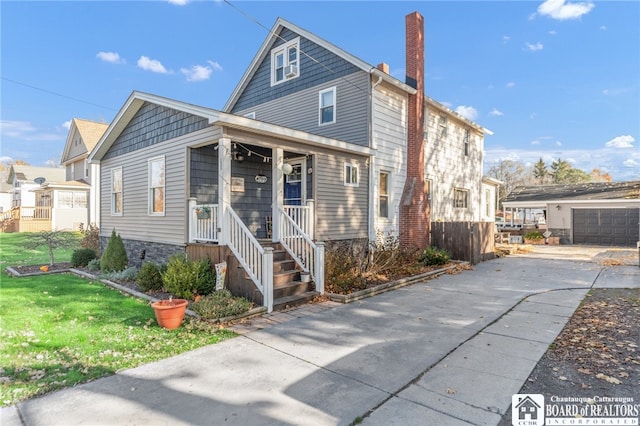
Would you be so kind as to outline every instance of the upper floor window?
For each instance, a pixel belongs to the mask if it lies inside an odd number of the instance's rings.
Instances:
[[[162,157],[150,159],[148,163],[149,175],[149,213],[153,215],[163,215],[165,211],[165,159],[163,155]]]
[[[469,145],[470,133],[469,129],[465,129],[464,132],[463,140],[464,150],[464,155],[467,156],[469,155]]]
[[[89,164],[87,159],[85,159],[84,162],[84,178],[88,178],[89,176]]]
[[[453,207],[456,208],[468,208],[468,196],[469,192],[468,190],[460,189],[454,189],[454,202]]]
[[[381,171],[379,177],[379,211],[378,213],[380,218],[389,218],[389,182],[390,174],[387,172]]]
[[[336,122],[336,110],[335,106],[336,102],[336,87],[331,88],[319,92],[319,125],[334,123]]]
[[[299,38],[297,38],[275,48],[271,52],[271,62],[272,66],[271,73],[271,85],[275,85],[288,80],[298,77],[300,73],[299,66]]]
[[[344,186],[359,186],[359,173],[357,164],[345,162],[344,165]]]
[[[111,169],[111,215],[123,215],[123,174],[122,167]]]
[[[438,130],[438,134],[440,139],[445,139],[447,136],[447,130],[448,120],[446,115],[440,115],[439,118],[438,125],[439,129]]]

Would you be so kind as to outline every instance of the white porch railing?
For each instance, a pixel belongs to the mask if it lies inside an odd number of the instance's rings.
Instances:
[[[189,242],[218,242],[218,235],[220,223],[218,215],[218,204],[205,204],[199,205],[192,201],[189,205],[190,214],[189,227]]]
[[[231,207],[228,207],[225,224],[229,229],[229,236],[228,245],[253,282],[263,295],[263,305],[267,308],[268,312],[272,312],[273,308],[273,248],[267,247],[262,247],[256,239]]]
[[[313,226],[314,222],[313,213],[314,213],[313,200],[308,200],[307,204],[306,206],[292,205],[284,205],[283,207],[284,211],[301,229],[307,235],[312,237],[314,234]]]
[[[320,294],[324,294],[324,243],[320,242],[314,243],[309,236],[287,211],[286,208],[279,208],[280,242],[285,249],[303,270],[309,272],[316,285],[316,289]]]

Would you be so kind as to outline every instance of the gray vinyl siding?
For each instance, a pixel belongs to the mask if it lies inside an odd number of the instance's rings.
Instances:
[[[321,85],[311,87],[237,113],[241,115],[251,112],[256,112],[256,120],[272,123],[310,133],[340,140],[361,146],[369,146],[369,119],[370,111],[367,93],[362,90],[366,90],[369,79],[368,74],[362,72],[358,72],[343,78],[329,81]],[[331,124],[319,125],[319,91],[336,87],[336,122]]]
[[[155,242],[165,244],[184,245],[187,237],[187,199],[189,178],[188,155],[188,146],[194,146],[217,142],[222,135],[221,130],[215,126],[131,152],[126,155],[108,158],[102,161],[100,171],[101,187],[101,236],[109,236],[113,228],[124,239]],[[152,216],[148,214],[148,160],[163,155],[165,158],[165,216]],[[122,166],[123,180],[123,216],[112,216],[110,207],[111,197],[111,169]]]
[[[369,186],[368,177],[369,173],[365,158],[357,158],[337,154],[322,154],[316,156],[316,163],[314,167],[316,199],[316,238],[322,241],[351,239],[368,237],[368,198]],[[360,182],[358,187],[344,186],[344,164],[345,160],[359,165],[359,178]]]
[[[145,103],[136,114],[105,155],[104,160],[139,150],[207,127],[208,119],[150,103]]]
[[[283,83],[271,86],[271,50],[299,36],[285,27],[281,32],[278,39],[267,52],[257,70],[233,107],[231,112],[246,110],[256,106],[299,91],[322,84],[340,77],[352,74],[358,70],[356,66],[305,38],[300,37],[299,49],[303,52],[299,52],[300,76]]]

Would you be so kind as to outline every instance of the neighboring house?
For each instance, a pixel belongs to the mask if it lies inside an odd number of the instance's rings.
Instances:
[[[9,183],[5,181],[0,181],[0,218],[5,214],[3,213],[10,211],[12,207],[13,190],[13,186]]]
[[[11,208],[10,212],[5,211],[2,230],[6,232],[31,232],[45,230],[58,229],[52,221],[52,205],[53,198],[38,194],[42,184],[53,184],[65,182],[65,170],[61,168],[12,165],[6,181],[11,185],[11,193],[12,197]]]
[[[310,271],[318,292],[323,292],[324,241],[375,240],[379,231],[394,233],[405,247],[425,248],[430,242],[430,218],[426,168],[429,150],[425,148],[425,115],[429,110],[424,93],[424,29],[421,15],[414,13],[407,16],[408,85],[389,75],[387,66],[374,67],[314,35],[279,18],[229,100],[224,112],[150,94],[133,91],[90,155],[89,162],[100,166],[99,180],[101,243],[104,247],[113,229],[122,237],[131,263],[138,266],[144,259],[164,263],[172,253],[200,251],[216,261],[229,261],[229,285],[236,291],[269,308],[289,300],[282,290],[296,272],[281,262],[295,262],[297,271]],[[454,219],[480,222],[483,128],[465,120],[464,125],[473,129],[473,154],[468,163],[452,164],[458,170],[474,169],[475,182],[466,189],[473,194],[466,209],[475,213]],[[276,255],[265,239],[282,247],[290,260],[273,260]],[[447,195],[453,197],[454,186]]]
[[[511,191],[502,201],[504,209],[510,212],[511,222],[525,225],[536,222],[544,222],[552,236],[560,237],[560,244],[583,244],[633,246],[639,241],[640,205],[640,181],[628,182],[599,182],[563,185],[520,186]]]
[[[256,119],[342,140],[351,144],[370,148],[376,152],[364,166],[361,181],[368,179],[371,187],[368,194],[368,229],[359,229],[358,234],[374,240],[378,231],[397,235],[404,246],[424,247],[430,243],[430,222],[436,220],[452,224],[450,233],[455,233],[460,226],[471,226],[485,220],[493,220],[493,214],[483,215],[482,157],[484,136],[490,132],[424,95],[424,29],[422,16],[416,12],[406,16],[407,83],[401,82],[388,74],[388,65],[382,63],[376,67],[284,19],[278,19],[225,106],[224,110]],[[317,211],[318,220],[331,222],[336,226],[349,226],[351,212],[340,209],[325,212]],[[482,253],[493,253],[493,226],[483,226],[483,236],[488,241]],[[334,239],[342,238],[341,233],[335,233]],[[345,165],[344,174],[351,170]],[[302,192],[302,198],[311,196]],[[466,260],[479,260],[472,256]]]
[[[98,224],[99,215],[98,214],[99,205],[97,185],[92,185],[93,181],[93,176],[97,176],[98,172],[98,165],[90,165],[87,159],[89,154],[102,136],[108,127],[109,124],[74,118],[71,122],[66,142],[61,159],[61,164],[66,168],[66,181],[71,182],[76,182],[80,187],[82,183],[88,184],[90,189],[87,202],[88,216],[88,223]]]

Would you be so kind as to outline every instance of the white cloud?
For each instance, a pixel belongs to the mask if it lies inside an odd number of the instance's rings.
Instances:
[[[165,74],[170,73],[161,63],[160,61],[152,59],[146,56],[141,56],[137,62],[137,66],[144,70],[145,70],[157,73]]]
[[[633,159],[628,159],[623,162],[623,166],[629,168],[634,168],[640,166],[640,162],[637,161]]]
[[[504,113],[495,108],[489,113],[489,115],[494,116],[503,116],[504,114]]]
[[[555,144],[556,146],[561,147],[562,145],[563,144],[559,141],[556,141]]]
[[[618,136],[609,141],[605,142],[605,146],[611,148],[632,148],[635,141],[634,137],[630,135],[621,135],[623,136]]]
[[[179,6],[183,6],[187,4],[190,1],[188,0],[167,0],[169,3],[174,4]]]
[[[62,127],[66,129],[67,130],[69,130],[71,125],[71,120],[67,121],[65,121],[62,125]]]
[[[608,28],[604,25],[603,25],[599,27],[601,30],[606,31],[607,29]]]
[[[29,122],[23,121],[16,121],[2,120],[0,123],[0,136],[3,138],[13,138],[20,139],[24,141],[48,141],[59,140],[64,137],[60,134],[51,133],[40,131]]]
[[[554,30],[550,30],[549,32],[548,30],[548,34],[552,35],[556,35],[557,33],[558,32]]]
[[[547,0],[538,7],[537,11],[540,15],[547,16],[553,19],[560,20],[564,20],[577,19],[590,12],[595,6],[592,2],[583,2],[569,3],[564,0]]]
[[[0,163],[13,163],[13,158],[9,156],[0,156]]]
[[[182,68],[179,70],[187,77],[187,81],[194,82],[207,80],[210,78],[212,71],[222,71],[222,66],[218,63],[214,61],[207,61],[208,65],[195,65],[188,69]]]
[[[508,43],[511,39],[511,37],[506,35],[502,37],[502,40],[504,44]]]
[[[120,55],[116,52],[107,52],[101,51],[96,54],[96,55],[99,59],[103,61],[117,64],[124,63],[125,63],[125,60],[119,56]]]
[[[477,110],[474,108],[470,106],[458,106],[455,111],[459,114],[465,118],[469,120],[474,120],[477,118],[478,114]]]
[[[633,91],[635,89],[632,87],[622,87],[624,88],[604,89],[602,91],[603,95],[608,96],[613,96],[622,95]]]
[[[533,140],[532,142],[531,140],[531,145],[540,145],[541,141],[539,140]]]
[[[516,83],[515,85],[515,82],[509,82],[504,86],[507,88],[511,88],[515,87]]]
[[[531,51],[538,51],[543,50],[544,47],[542,43],[538,42],[534,44],[526,42],[525,44],[526,48],[526,50]]]

